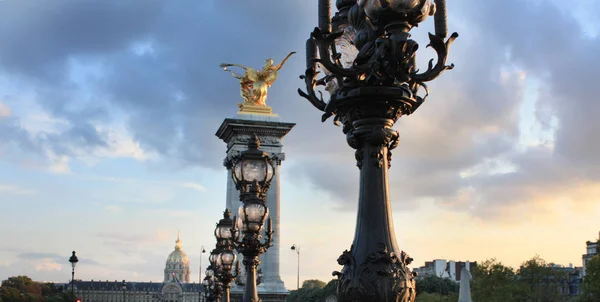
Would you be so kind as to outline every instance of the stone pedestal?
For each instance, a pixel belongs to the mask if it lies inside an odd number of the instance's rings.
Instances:
[[[232,179],[231,157],[247,149],[248,140],[255,134],[259,137],[262,151],[270,152],[276,163],[275,174],[267,194],[267,203],[274,233],[273,238],[273,246],[264,254],[260,257],[261,263],[259,267],[263,274],[262,282],[258,287],[259,294],[263,300],[267,297],[279,297],[282,298],[268,301],[284,301],[289,292],[285,287],[279,273],[280,245],[280,183],[281,171],[280,166],[286,156],[282,151],[282,139],[296,124],[281,122],[277,115],[239,114],[236,118],[229,118],[224,120],[216,134],[221,139],[227,144],[227,154],[224,163],[228,171],[227,176],[227,185],[226,206],[235,216],[241,203],[239,199],[239,193],[236,189]],[[244,290],[240,286],[232,285],[232,296]]]

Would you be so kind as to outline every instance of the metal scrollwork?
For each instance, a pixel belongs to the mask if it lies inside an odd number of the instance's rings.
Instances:
[[[223,161],[224,168],[225,166],[227,170],[231,170],[233,168],[234,164],[234,163],[238,161],[241,154],[241,152],[236,150],[231,150],[233,151],[230,151],[226,158]]]
[[[338,276],[338,297],[339,301],[395,301],[399,302],[414,301],[416,294],[415,281],[416,273],[412,273],[407,266],[413,261],[405,252],[401,252],[400,257],[386,248],[385,244],[381,243],[376,251],[370,253],[358,264],[352,253],[352,249],[344,251],[338,259],[338,264],[345,266],[341,272],[337,271],[333,272],[333,276]],[[385,298],[392,297],[392,299]]]
[[[319,28],[315,28],[307,42],[307,69],[301,77],[305,82],[307,91],[298,90],[299,94],[324,113],[322,122],[334,115],[342,114],[336,101],[350,90],[362,87],[400,87],[408,93],[407,105],[402,114],[411,114],[424,102],[429,93],[426,82],[434,80],[445,71],[453,68],[454,64],[446,65],[450,46],[459,35],[453,32],[446,40],[447,33],[445,0],[436,0],[434,5],[428,0],[421,0],[417,6],[396,11],[392,9],[382,12],[376,11],[373,1],[366,0],[352,5],[347,1],[343,2],[348,11],[347,16],[332,32]],[[437,55],[437,59],[430,59],[427,70],[420,72],[416,65],[416,52],[419,44],[410,38],[409,30],[435,12],[436,34],[430,34],[427,47],[431,47]],[[340,60],[342,55],[336,44],[346,31],[354,31],[352,44],[358,51],[351,67],[345,67]],[[317,90],[317,86],[326,86],[328,81],[337,81],[339,89],[332,93],[330,101],[325,102],[321,93]],[[318,79],[317,63],[330,74]],[[401,2],[403,0],[385,0],[388,4]],[[418,94],[421,89],[426,93],[422,96]],[[375,20],[368,13],[379,17]],[[339,120],[335,118],[334,123],[339,125]]]
[[[355,158],[357,162],[357,164],[356,164],[359,169],[363,168],[362,167],[363,156],[362,152],[363,152],[361,148],[360,148],[355,151]]]

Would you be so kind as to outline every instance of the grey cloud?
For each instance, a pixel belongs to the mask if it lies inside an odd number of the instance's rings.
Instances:
[[[593,66],[600,66],[597,57],[598,39],[583,38],[572,31],[580,27],[570,14],[547,2],[537,6],[527,1],[515,1],[488,3],[461,1],[462,7],[469,8],[462,13],[463,28],[469,28],[457,41],[452,50],[450,61],[456,63],[456,68],[446,73],[431,86],[432,93],[428,101],[414,116],[404,117],[397,123],[402,142],[394,154],[390,179],[393,200],[399,199],[409,203],[419,197],[436,197],[440,205],[470,212],[477,217],[498,218],[503,215],[498,209],[531,202],[532,198],[553,192],[565,191],[582,180],[596,181],[600,171],[597,157],[599,145],[595,133],[600,127],[597,117],[600,109],[595,99]],[[516,66],[526,69],[528,77],[535,77],[542,82],[536,113],[540,123],[548,130],[552,116],[557,116],[560,125],[555,138],[555,152],[547,149],[529,148],[524,153],[515,149],[519,136],[519,109],[524,85],[514,78],[507,82],[500,77],[500,71]],[[459,172],[492,158],[502,158],[518,168],[516,172],[504,174],[481,174],[462,179]],[[308,178],[325,189],[335,190],[329,170],[344,171],[340,166],[315,164]],[[475,188],[475,193],[466,204],[459,192]],[[350,197],[337,190],[337,197],[341,203]],[[338,190],[354,184],[344,180]],[[492,133],[485,128],[495,128]]]
[[[538,5],[529,2],[509,1],[501,4],[495,2],[485,9],[484,17],[493,14],[497,17],[483,24],[496,38],[509,48],[512,60],[516,63],[530,70],[543,81],[538,107],[541,112],[549,111],[558,118],[560,124],[556,136],[556,151],[569,159],[573,164],[586,165],[593,164],[593,169],[597,170],[597,155],[600,150],[600,145],[596,137],[595,130],[600,128],[600,121],[596,118],[600,112],[600,106],[595,88],[597,77],[595,67],[600,66],[600,60],[596,54],[600,49],[600,38],[585,38],[581,33],[582,29],[573,15],[566,13],[562,7],[546,3]],[[528,34],[515,35],[521,28],[526,28]],[[513,22],[501,22],[510,16]],[[539,116],[549,118],[548,114]]]
[[[263,56],[282,57],[294,38],[289,32],[300,30],[296,25],[301,13],[314,8],[302,2],[269,4],[269,11],[254,2],[252,5],[216,2],[182,6],[175,3],[153,1],[140,5],[133,1],[94,1],[84,4],[72,0],[44,4],[3,2],[6,26],[0,33],[0,41],[6,41],[0,49],[0,68],[31,83],[33,89],[45,92],[39,103],[53,114],[71,121],[75,141],[65,140],[74,148],[95,148],[103,146],[101,134],[92,132],[86,123],[89,119],[107,118],[105,113],[112,106],[122,109],[129,115],[129,127],[134,136],[147,151],[155,151],[180,161],[180,165],[201,164],[217,167],[220,160],[216,154],[222,152],[210,131],[198,131],[206,128],[206,121],[216,130],[220,121],[214,117],[229,109],[233,113],[238,97],[235,81],[219,70],[218,63],[225,61],[263,63]],[[64,95],[80,88],[68,81],[66,74],[69,59],[101,64],[106,72],[104,78],[92,82],[91,89],[96,99],[91,102],[97,108],[91,108],[76,97]],[[131,44],[148,40],[156,53],[146,56],[139,56],[129,51]],[[272,11],[294,11],[295,20]],[[74,111],[70,108],[83,103],[86,109]],[[184,101],[175,101],[176,93],[184,96]],[[8,18],[15,15],[26,15],[32,18]],[[64,150],[56,149],[61,154],[70,154]]]
[[[66,258],[64,256],[56,255],[58,254],[46,253],[26,252],[18,255],[19,259],[30,260],[36,260],[50,258],[48,259],[63,260]]]
[[[242,63],[258,67],[267,56],[278,60],[291,50],[299,52],[288,64],[271,90],[268,101],[282,117],[299,125],[287,136],[285,151],[300,163],[287,168],[321,190],[331,193],[341,206],[355,202],[358,172],[353,163],[353,151],[346,144],[340,129],[328,123],[319,124],[320,113],[294,92],[303,84],[297,77],[304,69],[302,54],[305,39],[316,22],[315,6],[305,1],[264,1],[252,2],[204,1],[183,7],[176,2],[152,1],[142,7],[134,1],[107,1],[67,6],[70,1],[54,2],[46,7],[6,0],[0,4],[12,6],[0,11],[0,19],[7,24],[0,32],[0,70],[28,80],[32,89],[41,92],[40,104],[54,115],[67,119],[74,128],[59,135],[30,139],[17,122],[0,121],[2,139],[42,155],[47,148],[63,155],[75,156],[75,150],[105,148],[107,137],[93,127],[95,121],[110,121],[115,108],[127,115],[129,129],[145,150],[160,153],[169,167],[183,168],[198,165],[221,169],[220,165],[225,149],[213,134],[223,119],[234,114],[239,97],[237,82],[217,67],[220,62]],[[391,174],[392,200],[401,200],[401,209],[412,208],[417,198],[433,196],[449,207],[456,207],[456,194],[462,188],[474,187],[484,200],[472,211],[474,215],[488,215],[489,209],[528,198],[532,188],[577,176],[596,179],[600,171],[596,157],[600,144],[594,140],[600,106],[596,102],[593,66],[598,66],[599,40],[583,38],[576,33],[580,25],[566,12],[547,2],[537,6],[528,1],[481,2],[461,0],[450,6],[451,28],[460,28],[461,36],[453,46],[449,60],[457,66],[432,84],[430,97],[415,115],[401,118],[397,125],[402,142],[394,152]],[[547,127],[555,114],[561,126],[556,133],[556,153],[545,162],[536,163],[535,150],[518,153],[513,149],[519,138],[519,108],[524,86],[516,77],[502,78],[501,71],[514,66],[521,67],[542,82],[537,115]],[[94,99],[83,102],[77,92],[82,89],[65,77],[67,60],[99,64],[106,74],[88,81]],[[495,157],[505,157],[519,167],[519,172],[506,175],[479,175],[466,179],[460,177],[460,172]],[[141,56],[129,51],[132,43],[149,42],[154,52]],[[547,166],[562,173],[559,179],[547,179],[541,168]],[[432,25],[430,21],[416,31],[420,42]],[[38,16],[45,10],[49,12],[41,18],[13,18],[15,14]],[[422,52],[418,55],[423,62],[432,53]]]
[[[120,49],[136,38],[147,33],[150,27],[161,12],[161,1],[150,0],[141,5],[135,1],[82,1],[67,0],[46,2],[32,1],[6,1],[1,4],[0,17],[2,24],[0,31],[0,38],[3,42],[0,47],[0,69],[33,77],[44,76],[43,82],[56,80],[52,77],[64,78],[63,68],[54,69],[61,66],[70,56],[102,54]]]

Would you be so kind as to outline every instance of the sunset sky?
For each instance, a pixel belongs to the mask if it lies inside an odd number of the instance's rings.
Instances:
[[[161,281],[166,258],[173,249],[178,229],[191,263],[193,280],[197,282],[201,245],[210,250],[214,245],[213,229],[225,206],[226,171],[222,164],[226,148],[214,134],[224,118],[234,117],[240,100],[238,83],[217,66],[224,62],[260,67],[268,56],[279,62],[289,51],[298,51],[282,69],[266,101],[284,121],[298,123],[285,139],[281,191],[281,274],[288,289],[296,288],[296,253],[288,249],[293,243],[301,247],[301,279],[331,280],[331,272],[340,268],[335,259],[351,245],[356,217],[359,172],[341,129],[328,122],[320,123],[321,114],[295,92],[304,85],[298,76],[304,72],[304,42],[317,22],[316,0],[206,0],[202,1],[128,0],[0,0],[0,279],[22,274],[41,281],[69,282],[70,274],[69,255],[76,250],[80,260],[75,276],[85,280]],[[389,176],[398,246],[414,258],[413,268],[433,259],[482,261],[493,257],[513,267],[537,254],[551,263],[580,265],[586,241],[598,239],[600,223],[600,109],[598,70],[600,66],[599,0],[515,0],[497,1],[449,0],[449,30],[460,32],[448,59],[457,66],[429,85],[432,94],[414,115],[402,117],[396,126],[402,140],[395,151]],[[418,55],[422,70],[433,52],[425,49],[427,32],[434,29],[430,18],[412,34],[421,45]]]

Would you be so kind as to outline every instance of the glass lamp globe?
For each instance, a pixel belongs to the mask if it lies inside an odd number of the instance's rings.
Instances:
[[[434,15],[436,8],[433,0],[359,0],[359,5],[363,7],[364,11],[371,20],[376,23],[383,18],[389,18],[393,16],[399,16],[409,14],[415,15],[419,14],[421,16],[416,20],[419,22],[423,21],[428,15]]]
[[[207,270],[206,271],[206,276],[211,277],[215,276],[214,275],[214,271],[211,269]]]
[[[219,240],[228,240],[232,238],[231,226],[227,225],[218,225],[215,230],[215,237]]]
[[[234,164],[232,176],[236,185],[242,192],[246,192],[248,185],[254,182],[259,182],[261,186],[271,181],[274,175],[274,168],[272,162],[267,153],[260,150],[260,141],[256,135],[254,138],[249,140],[247,150],[242,152],[238,161]]]
[[[238,212],[239,216],[241,219],[242,228],[241,226],[242,231],[247,231],[258,232],[262,230],[263,223],[267,218],[269,213],[268,208],[265,204],[261,203],[251,203],[247,204],[243,204],[239,207]]]
[[[228,240],[232,239],[233,235],[232,233],[233,221],[231,218],[231,211],[228,209],[226,209],[223,214],[223,219],[220,220],[217,225],[215,231],[215,236],[218,241]]]
[[[226,250],[227,251],[223,251],[220,255],[221,264],[224,270],[230,270],[232,267],[236,259],[236,255],[232,251]]]
[[[260,182],[270,181],[273,176],[273,168],[266,158],[252,158],[245,157],[241,161],[237,163],[234,169],[235,177],[239,180],[246,182],[251,182],[255,181]]]

